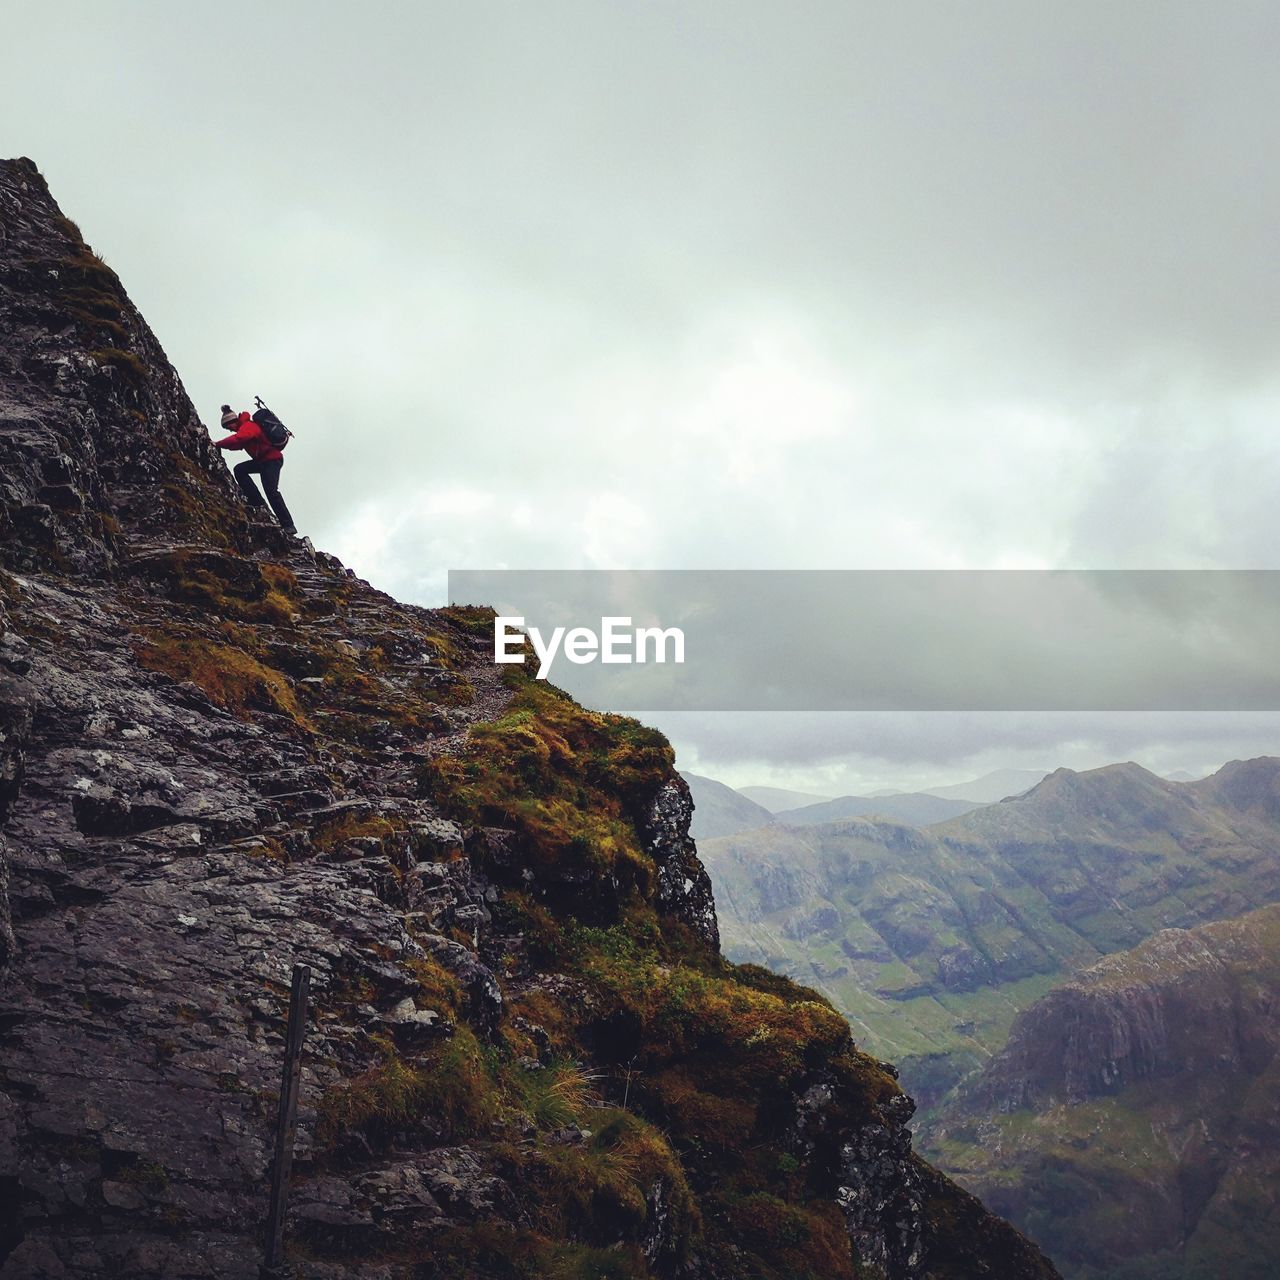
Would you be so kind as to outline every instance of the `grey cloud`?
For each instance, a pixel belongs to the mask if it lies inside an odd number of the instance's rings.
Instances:
[[[1199,777],[1231,759],[1280,754],[1280,716],[1273,713],[1113,713],[1104,715],[1060,713],[684,713],[667,711],[645,716],[671,737],[684,768],[719,778],[733,785],[768,784],[827,794],[853,794],[885,788],[909,789],[962,781],[1001,767],[1089,769],[1129,758],[1158,773],[1184,770]]]
[[[1280,625],[1280,573],[1207,571],[611,572],[500,571],[450,573],[450,601],[462,604],[489,603],[502,615],[524,619],[536,648],[545,649],[546,638],[582,627],[599,634],[607,617],[626,632],[616,662],[575,665],[553,653],[538,666],[590,705],[626,710],[642,707],[708,710],[1280,710],[1280,687],[1273,654]],[[680,653],[642,662],[629,626],[669,629],[679,635]]]
[[[967,4],[477,3],[114,5],[71,0],[7,14],[8,67],[0,89],[8,152],[30,154],[146,312],[202,410],[261,391],[299,431],[284,483],[300,523],[382,587],[438,603],[448,567],[1265,567],[1278,562],[1280,264],[1272,248],[1280,207],[1280,84],[1274,73],[1280,10],[1247,2],[1048,6],[996,0]]]

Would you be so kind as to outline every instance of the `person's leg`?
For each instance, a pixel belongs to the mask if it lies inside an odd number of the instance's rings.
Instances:
[[[237,484],[244,495],[247,504],[251,507],[261,507],[265,505],[261,494],[251,477],[252,473],[260,471],[260,464],[251,458],[236,465],[232,470]]]
[[[282,461],[260,463],[260,472],[266,497],[282,528],[290,531],[295,528],[291,515],[283,498],[279,491],[279,479],[282,468]]]

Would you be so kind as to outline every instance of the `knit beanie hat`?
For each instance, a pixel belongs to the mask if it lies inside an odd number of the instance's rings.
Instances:
[[[235,425],[239,419],[239,414],[231,410],[229,406],[224,405],[221,420],[222,427],[229,428]]]

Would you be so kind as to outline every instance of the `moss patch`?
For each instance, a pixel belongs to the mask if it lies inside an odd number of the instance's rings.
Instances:
[[[650,892],[654,865],[641,848],[638,825],[660,786],[671,776],[674,754],[664,736],[630,718],[588,711],[561,691],[516,672],[513,699],[500,719],[475,727],[461,756],[435,759],[423,775],[423,788],[452,816],[465,822],[508,827],[517,833],[534,870],[589,882],[615,877],[623,887]]]
[[[451,1038],[410,1063],[400,1058],[388,1040],[378,1041],[383,1059],[359,1076],[324,1095],[320,1104],[315,1140],[321,1151],[334,1148],[342,1136],[355,1130],[364,1136],[375,1150],[387,1150],[397,1139],[416,1133],[442,1141],[459,1141],[484,1133],[499,1115],[499,1101],[489,1061],[471,1031],[462,1024]]]
[[[215,642],[203,634],[171,628],[153,628],[134,643],[134,651],[140,663],[145,667],[197,685],[216,703],[247,721],[255,710],[286,716],[300,728],[310,731],[311,726],[297,702],[288,680],[279,672],[267,666],[241,648]]]
[[[98,364],[116,371],[128,382],[138,387],[144,386],[149,378],[146,362],[132,352],[117,347],[106,347],[92,350],[87,354]]]
[[[551,1236],[577,1239],[593,1245],[641,1242],[650,1221],[649,1197],[656,1185],[660,1186],[677,1254],[685,1253],[692,1234],[700,1225],[700,1216],[678,1157],[660,1131],[632,1113],[616,1109],[602,1109],[593,1117],[596,1126],[586,1142],[575,1144],[540,1142],[517,1157],[521,1183],[532,1190],[531,1204],[539,1230]]]
[[[142,567],[146,575],[163,586],[170,598],[197,606],[223,619],[274,624],[289,624],[298,613],[299,586],[295,574],[286,566],[236,557],[198,547],[183,547],[148,559]]]

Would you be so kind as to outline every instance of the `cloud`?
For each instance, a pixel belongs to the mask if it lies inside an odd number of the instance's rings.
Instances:
[[[1275,567],[1280,543],[1280,305],[1279,216],[1280,81],[1273,75],[1280,11],[1258,3],[1042,6],[1007,0],[949,4],[596,3],[311,5],[103,6],[75,0],[8,15],[9,64],[0,91],[11,151],[32,155],[153,324],[202,410],[262,393],[296,429],[283,484],[299,524],[385,588],[436,603],[449,567],[881,567]],[[448,496],[470,492],[486,503],[457,510]]]
[[[777,710],[1280,710],[1274,653],[1280,621],[1280,575],[1274,572],[1016,571],[799,572],[489,571],[450,573],[451,602],[489,601],[502,615],[524,617],[544,634],[579,626],[598,631],[605,617],[618,615],[682,631],[687,655],[678,665],[592,664],[562,669],[555,677],[579,699],[600,709]],[[610,546],[627,541],[638,517],[630,502],[612,493],[596,499],[587,550],[607,560]]]
[[[735,786],[770,785],[831,795],[866,794],[885,788],[908,790],[958,782],[1001,768],[1051,769],[1062,766],[1085,770],[1121,760],[1133,760],[1158,773],[1184,770],[1200,777],[1231,759],[1280,754],[1280,716],[1275,713],[934,713],[666,712],[645,716],[671,738],[683,769],[710,775]]]

